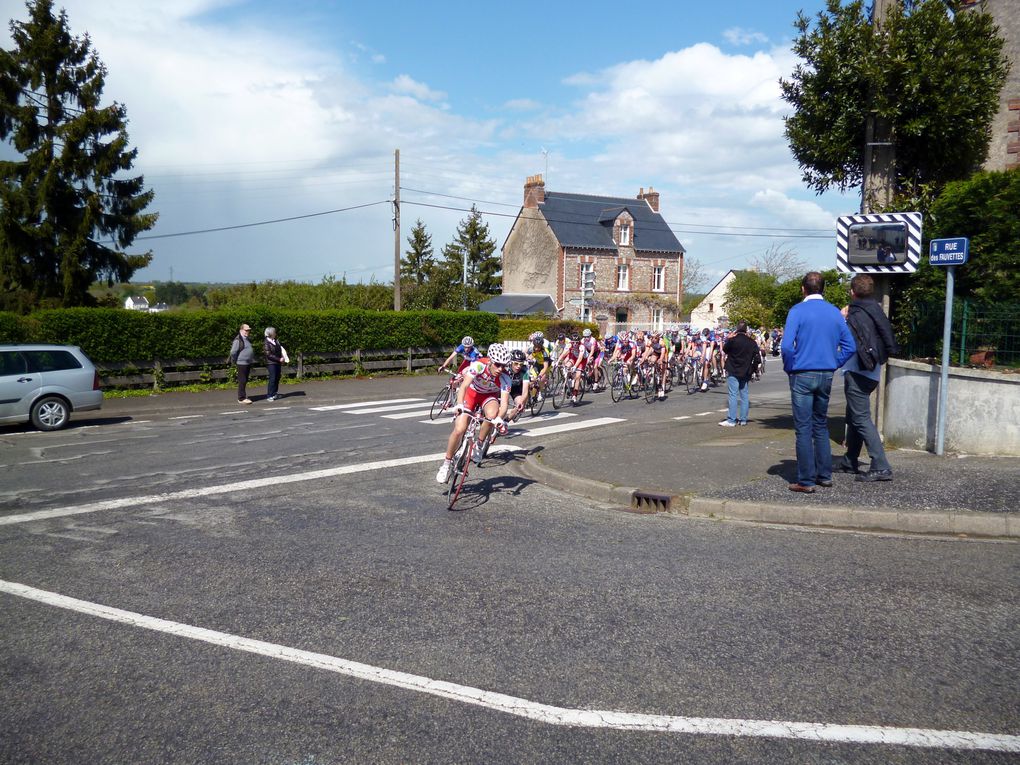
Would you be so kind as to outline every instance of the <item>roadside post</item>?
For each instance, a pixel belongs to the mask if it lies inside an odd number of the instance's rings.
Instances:
[[[969,240],[963,237],[930,240],[929,263],[936,266],[946,266],[946,289],[942,357],[936,430],[936,455],[943,455],[945,436],[948,400],[948,371],[950,363],[952,315],[954,289],[955,267],[966,263],[969,255]]]

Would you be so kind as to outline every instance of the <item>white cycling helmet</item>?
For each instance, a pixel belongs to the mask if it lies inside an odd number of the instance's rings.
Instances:
[[[471,336],[466,336],[462,338],[461,344],[465,347],[474,347],[474,341]]]
[[[583,331],[582,335],[586,338],[591,337],[592,333],[591,329],[585,328]]]
[[[531,334],[529,339],[533,342],[541,341],[544,340],[544,335],[541,331],[537,331]]]
[[[489,346],[487,354],[491,362],[504,365],[509,364],[511,356],[510,352],[506,346],[499,343],[494,344]]]

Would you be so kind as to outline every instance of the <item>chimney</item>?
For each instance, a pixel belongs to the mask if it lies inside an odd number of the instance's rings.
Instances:
[[[654,212],[659,213],[659,193],[654,191],[651,185],[646,193],[642,187],[639,191],[637,199],[646,201]]]
[[[543,177],[540,173],[539,175],[529,176],[526,180],[524,188],[524,208],[530,208],[537,209],[540,203],[544,203],[545,197],[545,186]]]

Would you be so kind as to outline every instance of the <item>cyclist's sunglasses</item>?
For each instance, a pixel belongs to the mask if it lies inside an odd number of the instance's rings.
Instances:
[[[500,369],[505,369],[507,365],[502,363],[492,362],[494,366],[495,366]]]

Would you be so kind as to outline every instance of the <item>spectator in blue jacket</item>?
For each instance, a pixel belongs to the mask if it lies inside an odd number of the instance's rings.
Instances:
[[[833,375],[856,351],[855,342],[839,309],[824,299],[824,277],[818,272],[808,272],[802,280],[803,301],[790,309],[783,334],[781,348],[784,369],[789,377],[796,440],[797,480],[788,487],[792,491],[814,494],[816,485],[827,487],[832,485],[832,460],[827,418]]]

